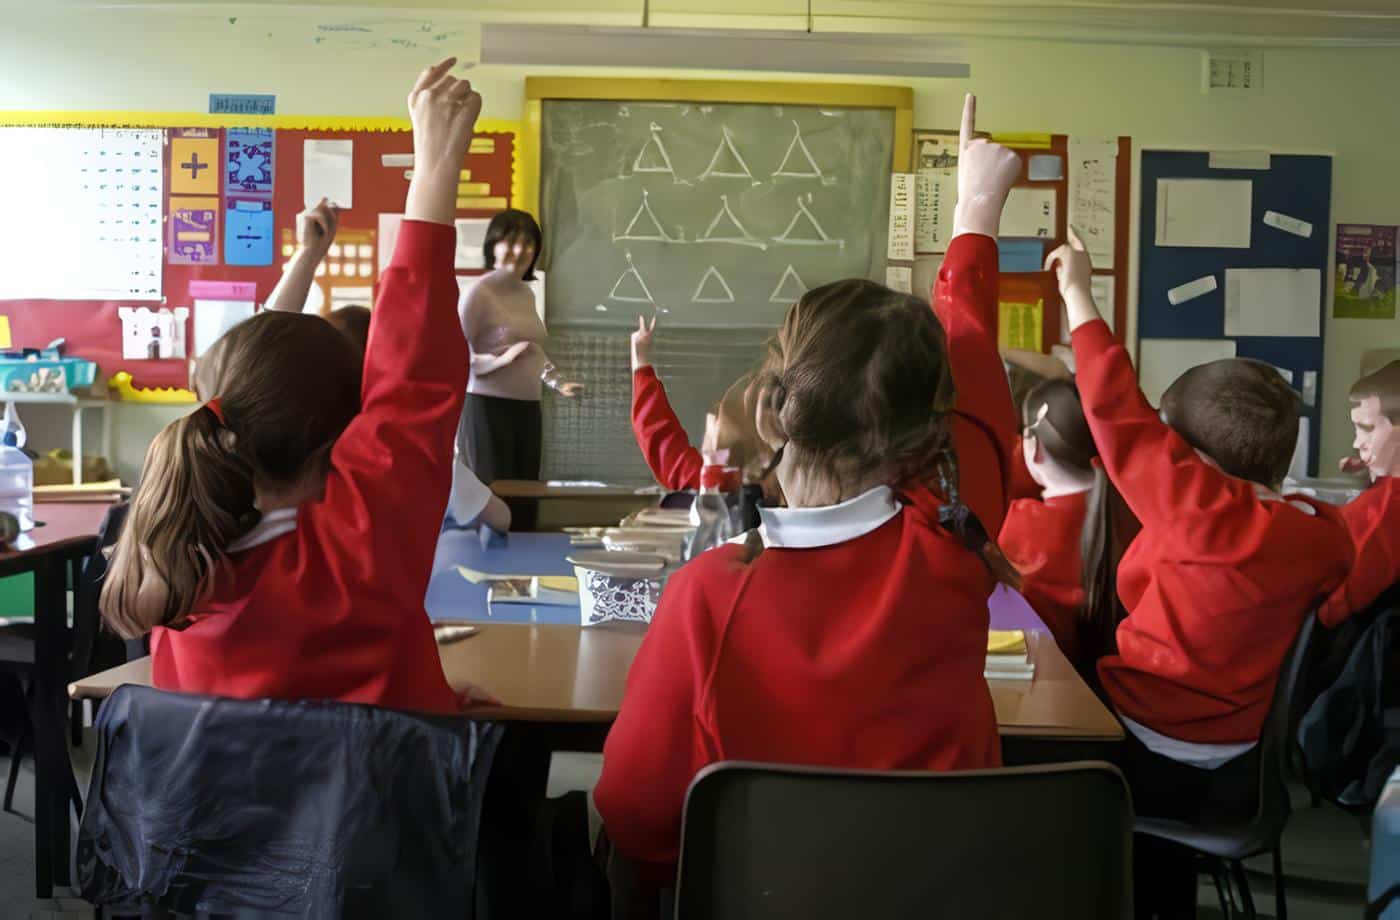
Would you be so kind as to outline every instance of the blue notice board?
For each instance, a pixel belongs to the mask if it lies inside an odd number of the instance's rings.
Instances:
[[[1144,151],[1142,155],[1141,245],[1138,329],[1139,339],[1224,339],[1225,335],[1225,273],[1227,269],[1274,268],[1317,268],[1322,276],[1318,298],[1318,336],[1234,337],[1238,355],[1265,361],[1292,373],[1294,388],[1302,391],[1306,372],[1316,373],[1316,395],[1302,410],[1309,423],[1309,475],[1316,475],[1320,448],[1323,361],[1331,218],[1332,157],[1319,155],[1272,155],[1267,169],[1212,169],[1206,152]],[[1161,247],[1156,245],[1158,179],[1249,180],[1252,184],[1250,248]],[[1168,300],[1167,291],[1210,274],[1218,287],[1209,293],[1174,307]],[[1265,213],[1270,211],[1311,224],[1311,236],[1303,237],[1264,223]]]

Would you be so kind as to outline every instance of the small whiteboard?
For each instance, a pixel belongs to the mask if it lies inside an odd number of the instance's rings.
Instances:
[[[0,225],[0,299],[18,299],[158,301],[162,296],[164,131],[157,129],[117,129],[0,127],[0,199],[6,206]]]

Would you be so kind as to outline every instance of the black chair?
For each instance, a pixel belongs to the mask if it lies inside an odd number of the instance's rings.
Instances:
[[[686,798],[675,913],[682,920],[743,917],[749,920],[821,920],[825,918],[998,918],[1019,917],[1121,920],[1132,915],[1130,797],[1121,774],[1109,764],[1093,762],[946,773],[857,771],[730,762],[708,766],[696,776]]]
[[[129,506],[123,501],[108,508],[98,532],[98,550],[79,564],[75,563],[70,576],[73,586],[73,614],[69,637],[68,667],[64,683],[80,679],[121,662],[120,641],[101,632],[99,605],[101,581],[106,572],[108,560],[103,550],[115,543]],[[20,623],[0,627],[0,670],[15,673],[20,679],[30,716],[13,745],[3,803],[4,811],[11,811],[22,758],[33,750],[33,673],[35,665],[35,644],[34,623]],[[74,700],[68,707],[73,746],[81,745],[83,703]],[[81,813],[81,799],[76,782],[70,778],[70,794],[76,813]]]
[[[1286,782],[1295,769],[1296,728],[1306,702],[1307,688],[1305,679],[1319,627],[1316,614],[1309,614],[1283,661],[1267,717],[1261,733],[1256,814],[1248,820],[1238,823],[1194,823],[1163,818],[1137,817],[1134,831],[1183,845],[1205,857],[1228,920],[1233,902],[1228,879],[1231,874],[1240,896],[1244,916],[1253,920],[1257,914],[1242,861],[1260,854],[1272,853],[1277,920],[1287,919],[1285,880],[1282,863],[1281,837],[1292,810]]]
[[[129,686],[119,688],[99,711],[96,762],[77,844],[78,879],[84,899],[115,914],[153,909],[204,915],[326,917],[472,917],[476,898],[477,842],[486,778],[502,734],[500,725],[448,716],[425,716],[337,702],[222,699]]]

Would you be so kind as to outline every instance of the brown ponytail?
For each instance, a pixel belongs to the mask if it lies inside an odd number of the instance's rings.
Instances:
[[[258,523],[255,482],[286,489],[324,474],[329,450],[358,411],[362,356],[349,339],[317,315],[268,310],[234,327],[216,344],[199,370],[199,390],[206,401],[216,396],[222,419],[207,405],[165,427],[153,440],[123,530],[114,548],[99,600],[103,617],[115,632],[128,638],[143,635],[155,626],[177,624],[197,608],[213,585],[230,546]]]

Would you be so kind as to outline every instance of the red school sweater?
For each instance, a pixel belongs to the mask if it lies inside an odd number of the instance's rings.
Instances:
[[[1022,593],[1049,629],[1060,649],[1076,668],[1092,662],[1083,662],[1080,633],[1083,625],[1085,597],[1082,582],[1082,562],[1080,540],[1086,515],[1088,492],[1044,499],[1019,499],[1011,503],[998,539],[1000,547],[1023,577]]]
[[[299,505],[295,530],[231,556],[231,573],[219,579],[189,626],[180,630],[157,628],[152,637],[153,681],[159,688],[241,698],[313,698],[443,713],[461,708],[446,680],[423,604],[450,482],[454,440],[467,379],[468,359],[456,313],[458,287],[453,272],[454,232],[451,226],[405,220],[371,319],[362,386],[362,408],[334,445],[323,498]]]
[[[1262,499],[1253,484],[1229,476],[1206,462],[1158,416],[1141,393],[1126,351],[1116,343],[1106,324],[1096,320],[1073,332],[1078,385],[1086,416],[1108,476],[1143,526],[1119,564],[1118,592],[1128,613],[1116,632],[1119,654],[1100,659],[1098,674],[1119,713],[1170,738],[1193,743],[1244,743],[1258,740],[1282,660],[1307,615],[1343,579],[1352,559],[1351,543],[1339,514],[1331,506],[1292,495],[1288,501]]]
[[[703,459],[699,450],[690,444],[688,436],[671,407],[664,388],[651,365],[633,372],[632,423],[634,435],[649,468],[659,484],[672,491],[698,489]]]
[[[1394,477],[1383,477],[1354,500],[1341,508],[1340,512],[1354,541],[1356,553],[1355,561],[1344,583],[1332,594],[1319,613],[1320,620],[1328,627],[1335,627],[1355,613],[1365,610],[1383,593],[1400,580],[1400,480]]]
[[[694,773],[712,761],[738,759],[876,769],[966,769],[999,766],[1000,746],[992,701],[983,675],[992,581],[979,559],[936,522],[940,500],[924,487],[906,490],[907,507],[875,529],[843,542],[806,548],[771,547],[747,563],[739,546],[725,546],[704,554],[672,576],[629,674],[621,711],[608,737],[594,801],[618,850],[642,862],[670,865],[677,859],[683,798]],[[989,238],[962,236],[952,242],[937,288],[955,299],[940,304],[959,383],[955,445],[963,455],[985,459],[962,467],[963,489],[978,514],[1000,523],[1004,492],[1005,449],[1011,430],[1010,398],[996,349],[996,248]],[[983,378],[1000,380],[1000,390],[963,385]]]

